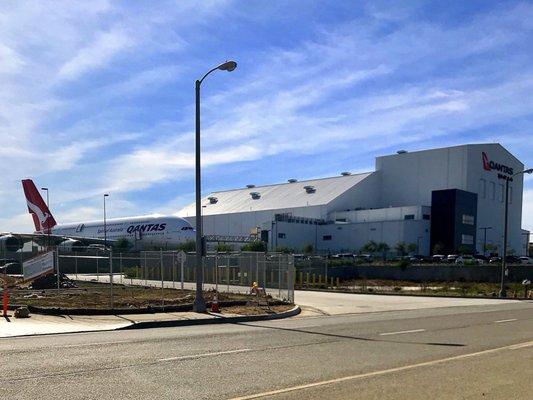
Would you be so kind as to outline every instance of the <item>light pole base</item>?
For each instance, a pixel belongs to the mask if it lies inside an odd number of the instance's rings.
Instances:
[[[193,305],[193,312],[200,313],[206,313],[207,311],[205,300],[201,297],[196,296]]]

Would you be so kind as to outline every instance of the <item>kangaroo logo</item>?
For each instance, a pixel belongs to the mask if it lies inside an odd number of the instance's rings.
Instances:
[[[52,216],[49,213],[43,212],[39,207],[27,200],[27,204],[29,209],[36,215],[39,220],[41,230],[44,229],[45,222]]]
[[[483,166],[484,170],[489,171],[493,170],[492,169],[490,165],[490,162],[486,153],[484,152],[482,152],[482,156]]]

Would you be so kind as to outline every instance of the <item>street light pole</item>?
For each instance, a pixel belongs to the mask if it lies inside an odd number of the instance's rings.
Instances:
[[[204,251],[203,244],[201,206],[201,146],[200,123],[200,92],[201,84],[206,77],[212,72],[218,69],[230,72],[236,68],[237,63],[233,61],[227,61],[210,70],[200,79],[195,81],[195,104],[196,108],[195,123],[195,189],[196,217],[195,219],[196,229],[196,288],[195,299],[193,305],[193,311],[201,313],[206,312],[206,306],[203,294],[203,267],[202,259]]]
[[[492,229],[492,227],[480,227],[479,230],[483,230],[484,232],[484,238],[483,251],[483,255],[486,256],[486,252],[487,236],[487,230]]]
[[[104,247],[107,251],[107,236],[106,209],[106,197],[110,196],[108,194],[104,194],[103,197],[103,212],[104,230]]]
[[[503,251],[501,269],[501,276],[499,297],[501,298],[506,297],[505,280],[505,273],[507,269],[507,259],[508,225],[508,203],[509,181],[512,180],[516,176],[523,174],[529,174],[533,173],[533,169],[529,169],[522,171],[520,171],[505,179],[505,192],[504,215],[504,228],[503,247]]]

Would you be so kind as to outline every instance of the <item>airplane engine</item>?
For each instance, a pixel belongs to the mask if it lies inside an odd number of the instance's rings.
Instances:
[[[59,244],[59,250],[63,252],[81,252],[83,251],[87,248],[83,246],[82,242],[77,240],[71,239],[67,239]]]
[[[23,241],[13,235],[6,235],[0,237],[0,250],[2,250],[14,252],[19,250],[22,249],[24,244]]]

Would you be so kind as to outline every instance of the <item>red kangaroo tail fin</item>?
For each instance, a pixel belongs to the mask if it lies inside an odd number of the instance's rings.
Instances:
[[[22,180],[22,184],[26,199],[29,213],[31,214],[34,222],[35,228],[37,232],[50,233],[51,229],[57,224],[48,207],[42,198],[35,185],[31,179]]]

